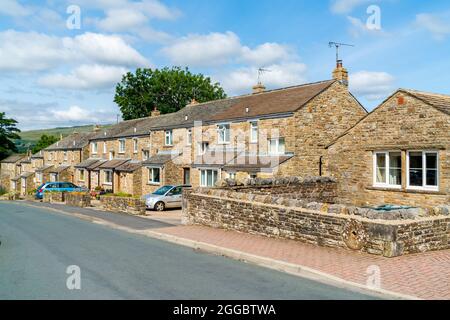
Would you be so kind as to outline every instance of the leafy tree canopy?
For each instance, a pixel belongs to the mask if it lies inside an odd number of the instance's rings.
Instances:
[[[38,152],[57,142],[59,140],[57,137],[49,135],[43,134],[40,138],[36,145],[33,147],[32,152],[33,154]]]
[[[120,108],[124,120],[129,120],[139,118],[147,117],[155,107],[163,114],[175,112],[183,108],[195,98],[199,102],[204,102],[226,98],[226,95],[219,83],[212,83],[210,78],[206,77],[201,74],[192,74],[187,68],[173,67],[174,68],[154,69],[137,69],[135,73],[129,72],[123,76],[122,80],[116,87],[116,92],[114,100]]]
[[[17,134],[21,131],[16,127],[17,122],[16,120],[7,118],[4,112],[0,112],[0,160],[4,159],[12,153],[17,152],[17,148],[12,140],[20,139],[20,136]]]

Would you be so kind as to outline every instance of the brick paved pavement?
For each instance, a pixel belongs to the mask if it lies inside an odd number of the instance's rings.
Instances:
[[[374,265],[379,267],[381,271],[381,285],[382,289],[388,290],[425,299],[450,299],[450,250],[440,251],[394,258],[386,258],[339,249],[327,248],[281,239],[272,239],[260,236],[198,226],[180,226],[158,229],[157,231],[163,233],[191,240],[198,241],[243,252],[305,266],[343,279],[365,285],[368,277],[367,271],[369,267]]]

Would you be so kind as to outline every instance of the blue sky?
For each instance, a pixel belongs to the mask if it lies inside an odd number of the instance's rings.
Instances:
[[[399,87],[449,94],[450,72],[450,3],[446,0],[421,1],[403,0],[331,0],[311,1],[289,0],[280,1],[268,0],[182,0],[42,0],[36,1],[0,0],[0,110],[19,120],[21,129],[30,129],[114,122],[119,111],[113,100],[115,84],[120,81],[122,74],[138,67],[188,66],[192,71],[202,73],[221,83],[229,96],[250,92],[257,79],[257,68],[262,67],[269,69],[262,79],[267,88],[276,88],[329,79],[335,64],[335,52],[327,46],[330,40],[354,44],[354,48],[342,48],[341,56],[350,73],[350,89],[366,107],[370,110]],[[67,10],[73,4],[80,9],[80,28],[67,28],[67,20],[72,16]]]

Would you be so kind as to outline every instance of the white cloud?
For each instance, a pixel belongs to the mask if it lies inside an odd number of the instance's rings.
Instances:
[[[119,8],[121,9],[112,9],[107,11],[105,18],[97,22],[98,27],[103,30],[115,32],[128,29],[133,28],[146,23],[148,19],[145,14],[141,12],[136,10],[125,9]]]
[[[253,50],[247,47],[242,47],[242,59],[256,66],[263,66],[281,61],[285,61],[296,57],[290,52],[291,50],[287,46],[281,45],[277,43],[266,43],[258,46]]]
[[[64,38],[63,41],[64,46],[76,54],[81,54],[94,61],[107,64],[131,66],[149,66],[149,61],[145,58],[137,51],[126,43],[123,39],[118,36],[112,35],[106,35],[88,32],[73,38]]]
[[[352,12],[355,8],[365,4],[376,2],[376,0],[333,0],[331,4],[331,10],[333,13],[340,14],[344,14]]]
[[[242,47],[238,36],[232,32],[227,32],[225,33],[212,33],[205,35],[192,34],[176,40],[172,45],[162,49],[162,53],[166,55],[173,63],[182,65],[197,66],[215,66],[231,62],[232,59],[241,54]]]
[[[98,121],[97,115],[90,111],[90,110],[82,108],[78,106],[70,106],[70,107],[64,110],[56,110],[51,112],[55,120],[60,121],[69,122],[67,121],[82,122],[90,122],[94,121],[94,122]]]
[[[450,35],[450,23],[448,22],[450,17],[448,16],[433,14],[422,13],[416,16],[416,24],[420,27],[430,32],[436,39],[441,40],[445,39],[446,37]]]
[[[35,32],[20,32],[12,30],[7,30],[0,33],[0,70],[11,71],[37,71],[44,70],[64,64],[84,63],[86,62],[117,65],[120,66],[145,66],[149,65],[148,60],[118,36],[92,33],[86,33],[72,38],[68,37],[62,38]]]
[[[192,34],[176,40],[170,45],[162,49],[162,53],[166,55],[173,63],[182,65],[197,66],[216,66],[234,62],[245,62],[255,66],[264,66],[266,65],[297,58],[296,56],[292,54],[290,49],[286,46],[275,43],[265,43],[253,49],[242,45],[238,36],[232,32],[224,33],[211,33],[206,35]]]
[[[38,80],[38,84],[44,87],[66,89],[76,89],[85,90],[109,88],[119,82],[124,74],[128,71],[126,68],[113,66],[93,65],[81,65],[69,74],[68,75],[58,74],[53,74],[42,77]]]
[[[23,17],[28,15],[32,12],[25,6],[24,6],[17,1],[15,0],[2,0],[0,6],[0,14],[1,14],[14,17]]]
[[[349,88],[351,92],[358,96],[363,97],[370,101],[377,100],[381,99],[388,96],[394,89],[395,78],[388,73],[384,72],[377,72],[361,71],[349,75]]]
[[[278,88],[301,84],[306,82],[306,74],[307,68],[305,64],[294,62],[285,63],[267,66],[268,72],[263,75],[261,80],[267,88]],[[217,77],[227,92],[233,95],[251,92],[252,87],[257,83],[258,68],[254,67],[248,67],[236,70],[233,72]]]

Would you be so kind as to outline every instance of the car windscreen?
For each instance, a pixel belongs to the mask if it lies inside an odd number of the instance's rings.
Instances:
[[[160,196],[164,195],[174,187],[172,186],[164,186],[157,190],[152,194],[156,195],[160,195]]]

